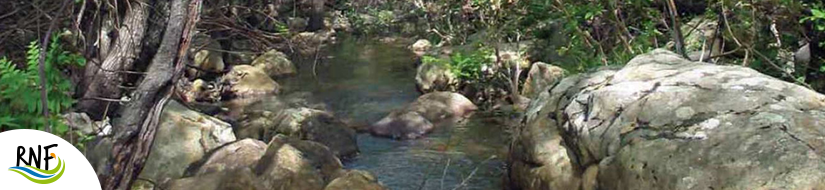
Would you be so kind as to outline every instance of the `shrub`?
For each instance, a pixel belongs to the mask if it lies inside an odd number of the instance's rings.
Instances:
[[[451,55],[448,59],[441,59],[429,56],[425,56],[422,58],[422,62],[439,64],[447,66],[452,74],[462,81],[473,82],[480,82],[483,77],[483,67],[492,65],[493,60],[491,58],[492,54],[490,50],[483,48],[472,51],[468,53],[463,53],[459,52]]]
[[[72,106],[75,101],[69,94],[72,90],[72,86],[68,79],[60,72],[60,66],[67,66],[72,64],[81,66],[85,64],[85,59],[81,56],[63,51],[55,37],[49,45],[45,63],[45,69],[48,97],[47,105],[51,115],[47,118],[42,117],[42,111],[38,70],[38,62],[40,47],[36,42],[32,42],[28,47],[26,62],[22,69],[18,67],[6,58],[0,58],[0,106],[0,126],[0,130],[15,129],[36,129],[41,130],[49,124],[53,125],[55,134],[61,134],[67,132],[67,127],[58,121],[59,114]]]

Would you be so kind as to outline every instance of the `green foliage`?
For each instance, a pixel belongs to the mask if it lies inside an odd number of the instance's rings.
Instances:
[[[485,66],[489,66],[493,64],[494,60],[492,60],[492,50],[485,48],[484,48],[467,53],[460,53],[460,52],[453,54],[447,59],[441,59],[429,56],[425,56],[421,59],[423,63],[428,63],[439,64],[447,66],[452,74],[463,81],[481,81],[483,76],[483,69]]]
[[[477,80],[481,78],[482,74],[482,69],[484,66],[488,66],[492,64],[493,60],[490,59],[491,54],[490,50],[485,49],[481,49],[473,52],[467,55],[460,53],[453,54],[450,58],[450,69],[452,73],[456,76],[461,79],[470,80]]]
[[[35,41],[28,46],[27,61],[22,70],[5,58],[0,59],[0,106],[0,121],[0,128],[7,129],[37,129],[41,130],[50,123],[54,126],[55,133],[60,134],[66,131],[67,127],[58,122],[58,114],[67,109],[76,101],[67,93],[72,91],[72,85],[60,71],[60,66],[79,65],[85,65],[85,59],[81,56],[64,51],[57,42],[57,36],[54,37],[47,51],[45,65],[48,97],[47,106],[52,115],[48,118],[43,118],[40,96],[40,84],[38,72],[38,66],[40,47]]]
[[[381,34],[385,34],[389,32],[392,25],[396,20],[394,11],[383,10],[379,8],[371,7],[367,7],[362,13],[357,11],[353,9],[344,12],[344,16],[346,16],[351,22],[354,28],[367,35]]]
[[[803,17],[800,21],[800,23],[804,23],[806,21],[810,21],[814,23],[814,28],[819,31],[825,31],[825,9],[823,9],[821,5],[813,5],[815,6],[811,8],[811,13],[813,13],[809,16]]]
[[[812,5],[811,6],[811,14],[810,16],[806,16],[801,19],[800,18],[800,23],[805,23],[803,22],[809,21],[813,24],[813,28],[818,31],[821,32],[825,32],[825,7],[823,7],[823,4],[814,4]],[[820,42],[819,46],[821,47],[825,47],[825,42]],[[825,72],[825,67],[823,67],[821,72]]]

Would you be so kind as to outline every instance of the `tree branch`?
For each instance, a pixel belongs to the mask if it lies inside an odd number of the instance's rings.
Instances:
[[[38,68],[38,72],[40,83],[40,91],[42,111],[43,116],[46,121],[46,126],[45,131],[51,133],[52,127],[49,121],[50,116],[48,104],[47,86],[47,82],[45,74],[45,62],[50,41],[52,32],[57,24],[59,14],[63,12],[71,0],[65,0],[62,4],[60,9],[54,17],[49,17],[51,18],[51,22],[43,39],[41,45],[39,55]],[[49,16],[46,14],[47,18]]]

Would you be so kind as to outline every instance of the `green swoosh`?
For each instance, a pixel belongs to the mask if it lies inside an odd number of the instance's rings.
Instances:
[[[11,170],[10,168],[10,171],[14,171],[14,172],[18,173],[26,178],[31,181],[35,183],[42,184],[49,184],[54,182],[60,178],[63,174],[65,170],[65,165],[63,165],[61,171],[60,169],[60,173],[55,176],[51,178],[45,179],[43,180],[35,179],[17,170]],[[59,163],[61,162],[63,161],[59,161]],[[57,168],[56,166],[55,170]]]
[[[26,165],[25,167],[35,170],[42,173],[49,174],[54,174],[58,172],[61,167],[62,161],[62,160],[58,158],[58,165],[54,168],[50,170],[44,170],[34,167],[33,167],[30,165]]]

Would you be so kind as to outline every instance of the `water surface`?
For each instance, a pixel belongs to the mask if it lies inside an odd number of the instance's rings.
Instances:
[[[504,169],[503,158],[507,145],[506,135],[501,125],[491,122],[492,118],[478,113],[462,124],[440,128],[422,139],[402,141],[373,137],[368,134],[358,134],[358,144],[361,152],[358,156],[345,162],[345,167],[349,169],[358,169],[368,171],[377,177],[380,182],[392,189],[492,189],[501,189],[502,177]],[[415,66],[413,54],[402,45],[381,43],[376,41],[349,38],[327,49],[318,61],[309,59],[295,61],[300,67],[298,76],[281,82],[288,91],[310,91],[313,100],[326,103],[339,117],[350,119],[356,123],[373,123],[393,110],[401,108],[412,102],[420,95],[415,88]]]

